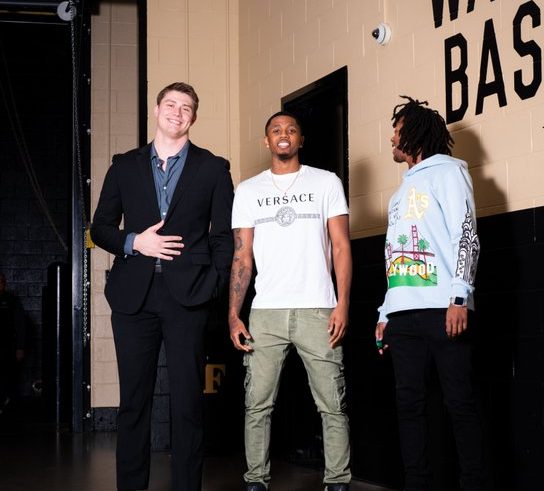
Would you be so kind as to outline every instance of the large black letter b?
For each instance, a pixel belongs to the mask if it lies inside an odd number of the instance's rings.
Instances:
[[[466,71],[468,64],[468,55],[467,42],[463,35],[460,33],[445,39],[445,72],[446,94],[446,123],[451,123],[462,120],[468,108],[468,78]],[[461,102],[457,109],[453,109],[453,86],[456,82],[461,84]],[[460,63],[456,70],[452,69],[452,52],[454,48],[458,48],[460,52]]]

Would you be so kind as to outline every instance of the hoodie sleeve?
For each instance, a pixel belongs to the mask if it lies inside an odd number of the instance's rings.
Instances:
[[[380,323],[386,323],[388,322],[388,318],[386,314],[387,310],[387,293],[386,293],[383,304],[378,308],[379,317],[377,322]]]
[[[467,169],[461,166],[456,166],[440,178],[436,195],[442,207],[446,227],[449,236],[454,264],[452,266],[453,274],[450,297],[461,297],[466,298],[473,292],[478,260],[480,249],[480,244],[476,229],[476,217],[472,181]]]

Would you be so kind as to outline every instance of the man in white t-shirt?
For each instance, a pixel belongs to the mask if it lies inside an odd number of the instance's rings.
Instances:
[[[239,184],[235,195],[232,219],[235,247],[231,276],[229,316],[230,336],[235,347],[244,352],[246,370],[245,425],[245,445],[248,470],[244,476],[247,491],[263,491],[268,489],[270,478],[269,448],[271,416],[278,390],[279,379],[286,355],[291,347],[295,347],[305,366],[312,394],[322,419],[325,462],[324,482],[326,491],[348,491],[351,477],[350,468],[349,427],[345,409],[345,388],[341,342],[347,326],[352,267],[347,204],[341,182],[334,173],[299,164],[298,153],[303,143],[301,126],[295,116],[285,111],[273,115],[265,125],[265,146],[271,150],[271,168]],[[254,260],[257,271],[255,282],[256,295],[252,304],[248,330],[238,316],[252,276]],[[337,302],[331,274],[334,265],[338,296]]]

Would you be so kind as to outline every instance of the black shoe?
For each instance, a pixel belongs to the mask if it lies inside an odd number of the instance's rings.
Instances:
[[[263,483],[257,482],[253,482],[251,483],[247,483],[246,491],[266,491],[266,487]]]
[[[325,488],[325,491],[349,491],[349,483],[337,483],[333,484],[327,484]]]

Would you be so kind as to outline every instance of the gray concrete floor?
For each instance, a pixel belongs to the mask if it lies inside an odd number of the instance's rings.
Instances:
[[[65,431],[57,432],[51,425],[40,422],[40,406],[12,404],[0,417],[0,491],[115,491],[115,455],[116,433],[90,433],[76,434]],[[242,452],[220,455],[209,455],[205,460],[203,479],[203,491],[241,491],[245,490],[242,476],[245,464]],[[319,491],[323,489],[321,471],[291,464],[281,460],[272,460],[272,491]],[[152,452],[150,491],[170,491],[170,457],[168,452]],[[391,491],[359,481],[353,481],[350,491]]]
[[[90,433],[82,434],[58,433],[47,431],[12,433],[4,431],[0,436],[0,491],[115,491],[115,433]],[[205,462],[203,491],[242,491],[243,458],[239,455],[209,456]],[[322,489],[321,472],[297,466],[281,461],[272,461],[273,491],[317,491]],[[170,459],[167,452],[153,452],[152,457],[151,479],[149,489],[153,491],[169,491],[169,473]],[[385,491],[385,489],[358,481],[353,481],[351,491]]]

